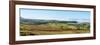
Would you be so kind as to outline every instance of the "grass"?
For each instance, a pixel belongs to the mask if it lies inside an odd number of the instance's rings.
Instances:
[[[24,33],[22,34],[31,35],[47,35],[60,34],[76,34],[85,33],[89,33],[89,30],[78,30],[74,31],[70,30],[72,31],[30,31],[24,32],[26,31],[20,31]]]
[[[68,24],[64,23],[50,23],[46,24],[42,24],[36,25],[22,24],[20,26],[20,32],[21,34],[19,35],[23,36],[34,35],[47,35],[60,34],[76,34],[85,33],[89,33],[90,31],[88,26],[90,25],[86,24],[83,24],[85,23],[79,24],[70,24],[66,23]]]

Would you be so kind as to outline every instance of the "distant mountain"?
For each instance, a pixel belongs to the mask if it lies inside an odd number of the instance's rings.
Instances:
[[[36,19],[28,19],[21,17],[20,18],[20,23],[23,24],[41,24],[54,23],[77,23],[77,21],[65,21],[53,20],[48,20]]]

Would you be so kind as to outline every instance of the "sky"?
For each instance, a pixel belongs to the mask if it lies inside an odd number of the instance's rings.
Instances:
[[[20,16],[24,18],[33,19],[38,19],[51,20],[57,20],[68,21],[72,21],[85,22],[90,22],[90,11],[77,11],[73,10],[75,11],[67,10],[57,10],[43,9],[30,9],[20,8]]]

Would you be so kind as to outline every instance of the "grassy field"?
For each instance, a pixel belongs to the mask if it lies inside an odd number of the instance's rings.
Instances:
[[[91,26],[87,23],[78,23],[80,24],[72,23],[49,23],[45,24],[37,24],[39,25],[35,24],[37,25],[33,24],[21,24],[20,27],[20,32],[21,34],[19,35],[23,36],[34,35],[47,35],[60,34],[76,34],[85,33],[89,33],[90,31],[90,27],[88,26]]]
[[[53,9],[31,9],[21,8],[19,12],[20,13],[20,17],[18,18],[20,23],[20,27],[19,25],[20,31],[20,36],[24,36],[37,35],[48,35],[63,34],[75,34],[86,33],[90,33],[90,25],[91,17],[90,19],[91,15],[91,12],[89,11],[85,11],[75,10],[69,9],[71,10],[63,10],[55,9],[57,10]]]

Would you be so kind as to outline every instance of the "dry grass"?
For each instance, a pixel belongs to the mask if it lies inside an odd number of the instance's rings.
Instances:
[[[91,31],[86,29],[82,30],[84,29],[78,30],[76,26],[69,26],[65,24],[66,25],[62,24],[64,25],[59,25],[49,24],[51,25],[46,24],[44,25],[21,25],[20,29],[22,30],[20,30],[21,34],[19,35],[23,36],[34,35],[46,35],[59,34],[74,34],[85,33],[89,33]]]

